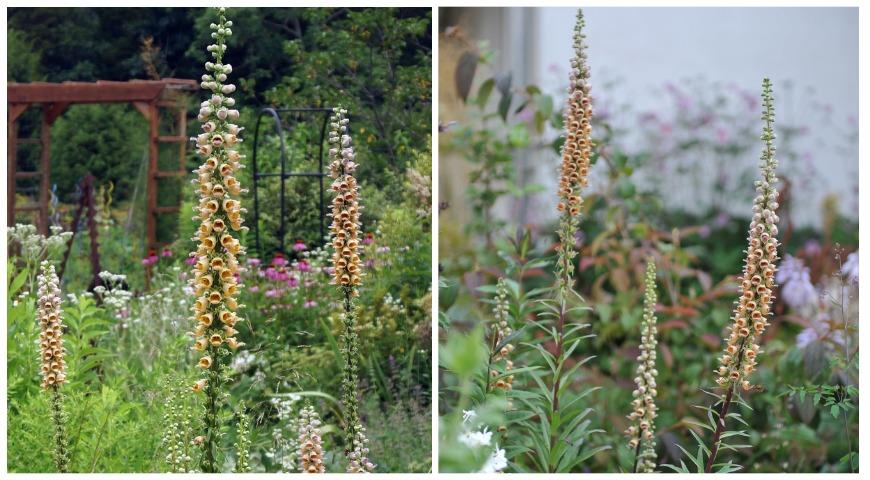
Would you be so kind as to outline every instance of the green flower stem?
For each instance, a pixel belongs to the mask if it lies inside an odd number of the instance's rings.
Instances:
[[[56,468],[59,473],[67,473],[69,465],[69,457],[67,447],[67,442],[65,428],[66,415],[63,409],[63,400],[61,392],[57,386],[51,387],[51,403],[52,419],[55,431],[54,438],[54,456]]]

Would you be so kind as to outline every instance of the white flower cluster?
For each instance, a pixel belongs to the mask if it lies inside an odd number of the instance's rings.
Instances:
[[[18,224],[7,229],[7,237],[10,245],[17,244],[20,248],[19,256],[29,265],[33,265],[45,258],[53,258],[59,255],[65,248],[68,241],[72,236],[72,232],[63,232],[62,228],[58,226],[50,226],[50,235],[46,237],[38,233],[37,227],[29,224]]]
[[[398,315],[402,315],[405,311],[405,307],[401,300],[393,297],[388,291],[383,298],[384,305],[386,309]]]
[[[295,405],[299,400],[297,395],[283,398],[275,397],[271,399],[271,404],[276,408],[278,421],[272,432],[273,444],[266,452],[266,457],[271,459],[279,465],[281,473],[296,473],[298,469],[298,445],[299,427],[297,412]]]
[[[99,272],[99,277],[102,281],[104,285],[99,285],[94,288],[94,293],[111,312],[113,312],[116,318],[125,318],[129,316],[130,312],[130,305],[133,298],[133,294],[124,288],[126,280],[126,276],[121,274],[114,274],[107,271]]]
[[[474,410],[463,410],[463,432],[460,433],[457,440],[472,449],[491,446],[491,442],[492,432],[489,432],[487,427],[477,431],[471,427],[477,415]],[[493,450],[488,457],[482,468],[478,473],[499,473],[507,467],[507,460],[505,454],[505,450],[501,448],[496,444]]]

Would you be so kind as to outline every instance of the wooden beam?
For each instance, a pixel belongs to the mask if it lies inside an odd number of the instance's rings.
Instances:
[[[14,226],[15,218],[15,204],[16,184],[15,177],[17,166],[17,151],[18,129],[18,121],[12,118],[11,109],[14,105],[10,105],[10,118],[7,122],[7,226]]]
[[[189,172],[182,170],[176,171],[157,171],[154,175],[158,178],[181,177],[186,176]]]
[[[157,181],[156,174],[158,171],[158,161],[159,113],[156,101],[149,104],[149,110],[150,129],[149,142],[149,158],[146,193],[147,209],[147,220],[146,224],[147,244],[147,248],[153,248],[157,241],[156,223],[157,195]]]
[[[17,121],[17,120],[24,111],[26,111],[30,104],[22,103],[9,103],[8,106],[9,117],[8,118],[8,125]]]
[[[146,120],[150,120],[151,111],[149,102],[132,102],[133,106],[144,116]]]
[[[48,106],[46,106],[47,110],[47,118],[50,125],[54,123],[57,118],[70,106],[70,102],[56,102],[58,103],[53,103]]]
[[[155,212],[155,214],[174,213],[180,211],[181,206],[164,206],[162,207],[156,207]],[[155,240],[155,244],[157,243]]]
[[[8,102],[13,103],[48,103],[63,102],[86,103],[117,103],[137,101],[150,101],[158,98],[165,86],[161,81],[151,82],[107,82],[87,83],[83,82],[55,83],[47,83],[39,82],[24,84],[9,84],[7,88]]]
[[[185,142],[188,140],[185,136],[181,136],[180,135],[176,136],[162,136],[158,137],[158,142],[165,143],[172,143]]]
[[[50,198],[49,194],[50,190],[50,154],[51,132],[51,120],[50,122],[51,109],[43,104],[43,114],[40,135],[42,141],[40,158],[41,160],[40,172],[42,173],[40,184],[39,198],[38,203],[40,207],[39,222],[39,229],[42,234],[47,236],[49,231],[48,226],[48,209]]]

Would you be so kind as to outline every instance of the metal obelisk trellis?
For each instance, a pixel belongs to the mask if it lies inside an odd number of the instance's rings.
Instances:
[[[262,178],[278,177],[280,182],[280,213],[278,235],[280,252],[285,253],[286,219],[287,212],[286,197],[286,179],[294,177],[310,177],[316,179],[319,184],[320,237],[321,241],[325,236],[325,193],[324,178],[326,174],[324,170],[324,144],[326,136],[326,130],[332,108],[263,108],[259,113],[255,128],[253,149],[252,168],[252,191],[254,198],[254,218],[253,225],[257,255],[263,255],[260,238],[258,181]],[[288,159],[284,125],[281,114],[302,115],[322,115],[323,119],[320,128],[319,142],[317,146],[318,156],[318,172],[288,172],[287,157]],[[263,173],[258,170],[257,156],[260,138],[260,125],[265,116],[273,121],[275,133],[279,137],[280,147],[280,171]]]

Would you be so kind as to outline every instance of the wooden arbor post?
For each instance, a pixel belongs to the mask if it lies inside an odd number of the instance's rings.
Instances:
[[[147,241],[149,248],[155,248],[159,245],[156,235],[156,216],[162,213],[177,212],[180,206],[157,206],[157,178],[185,175],[186,107],[181,91],[194,91],[198,84],[195,80],[167,79],[149,81],[135,80],[127,82],[99,81],[94,83],[80,82],[48,83],[43,81],[24,84],[10,83],[7,87],[8,114],[7,119],[7,225],[14,225],[16,211],[36,211],[38,229],[44,234],[48,234],[48,212],[50,197],[50,134],[51,126],[61,113],[72,104],[103,103],[132,103],[150,122],[149,148]],[[18,138],[18,118],[31,106],[38,104],[42,107],[41,129],[39,138]],[[18,171],[18,145],[25,143],[40,144],[40,168],[35,171]],[[159,144],[164,142],[179,143],[179,170],[167,172],[159,171]],[[21,206],[16,206],[17,179],[40,178],[37,202]],[[162,106],[172,108],[176,111],[177,135],[159,136],[159,110]]]
[[[31,104],[25,103],[11,103],[8,110],[7,141],[7,206],[8,224],[13,225],[16,211],[35,211],[37,215],[37,223],[38,231],[44,235],[48,234],[48,209],[50,198],[50,157],[51,127],[60,114],[69,106],[68,102],[46,102],[40,104],[42,111],[42,115],[39,138],[18,138],[19,127],[18,120]],[[38,170],[32,171],[18,171],[18,144],[36,144],[40,146],[40,158]],[[39,178],[37,202],[21,206],[16,206],[16,192],[18,179]]]

